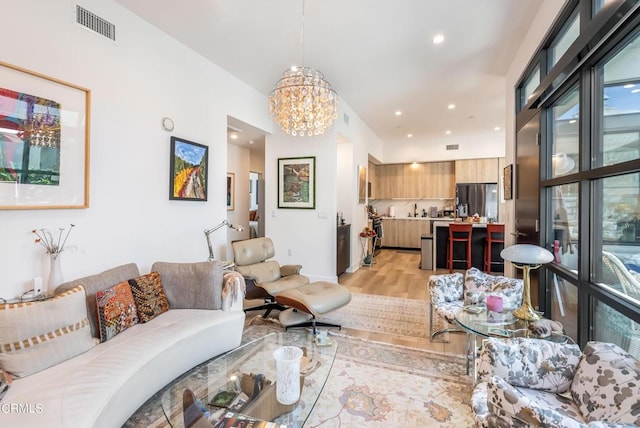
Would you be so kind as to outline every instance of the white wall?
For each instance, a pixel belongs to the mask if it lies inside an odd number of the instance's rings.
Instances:
[[[226,124],[228,114],[266,130],[272,127],[264,96],[113,2],[108,0],[84,0],[81,5],[117,25],[117,43],[75,25],[73,3],[66,0],[28,1],[5,3],[3,10],[4,16],[12,16],[0,26],[0,38],[16,42],[3,44],[1,60],[92,89],[91,118],[90,208],[71,210],[34,210],[0,211],[0,297],[13,297],[31,287],[30,279],[41,276],[46,281],[48,265],[43,249],[33,242],[32,228],[48,228],[54,230],[72,223],[77,225],[68,241],[70,246],[63,256],[63,270],[67,280],[93,273],[127,262],[136,262],[144,274],[154,261],[205,261],[208,255],[202,230],[227,217],[224,201],[227,164]],[[171,134],[210,146],[208,202],[168,201],[169,168],[169,147]],[[161,130],[160,119],[164,116],[172,117],[176,123],[174,133]],[[223,231],[212,236],[216,247],[227,242]]]

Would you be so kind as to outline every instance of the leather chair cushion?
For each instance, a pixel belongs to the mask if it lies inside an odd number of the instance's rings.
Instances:
[[[347,287],[337,284],[323,281],[319,281],[295,288],[284,291],[275,297],[277,301],[310,313],[315,317],[347,305],[351,300],[351,293]]]
[[[270,238],[256,238],[247,240],[233,242],[232,246],[234,254],[234,260],[237,266],[245,266],[259,263],[275,256],[275,250],[273,242]]]

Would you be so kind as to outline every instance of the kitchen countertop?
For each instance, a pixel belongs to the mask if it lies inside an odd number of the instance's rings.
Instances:
[[[379,217],[383,220],[423,220],[440,221],[444,221],[449,222],[454,220],[453,218],[449,219],[442,217],[405,217],[399,216],[401,217]]]
[[[449,222],[445,222],[437,223],[439,222],[434,222],[434,227],[447,227],[448,229],[448,225],[453,222],[451,221],[447,221]],[[471,223],[474,228],[486,228],[488,223],[472,222],[474,223]],[[492,223],[495,224],[503,224],[501,223]],[[464,222],[458,222],[461,223],[466,223]]]

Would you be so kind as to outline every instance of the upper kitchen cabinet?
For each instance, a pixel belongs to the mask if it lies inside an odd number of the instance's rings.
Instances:
[[[376,174],[378,166],[369,161],[368,166],[368,199],[375,199],[378,197],[376,188],[377,184]]]
[[[497,183],[499,179],[499,163],[498,158],[485,158],[481,159],[455,160],[455,183]]]
[[[448,160],[447,162],[433,162],[410,164],[400,164],[380,165],[376,166],[375,181],[372,185],[375,189],[375,199],[384,199],[402,198],[411,199],[426,199],[453,198],[455,194],[454,163]]]

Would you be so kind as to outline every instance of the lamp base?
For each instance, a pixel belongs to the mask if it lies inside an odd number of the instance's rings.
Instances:
[[[542,317],[540,313],[534,310],[534,308],[524,303],[521,307],[513,311],[513,315],[517,318],[527,321],[535,321],[541,319]]]

